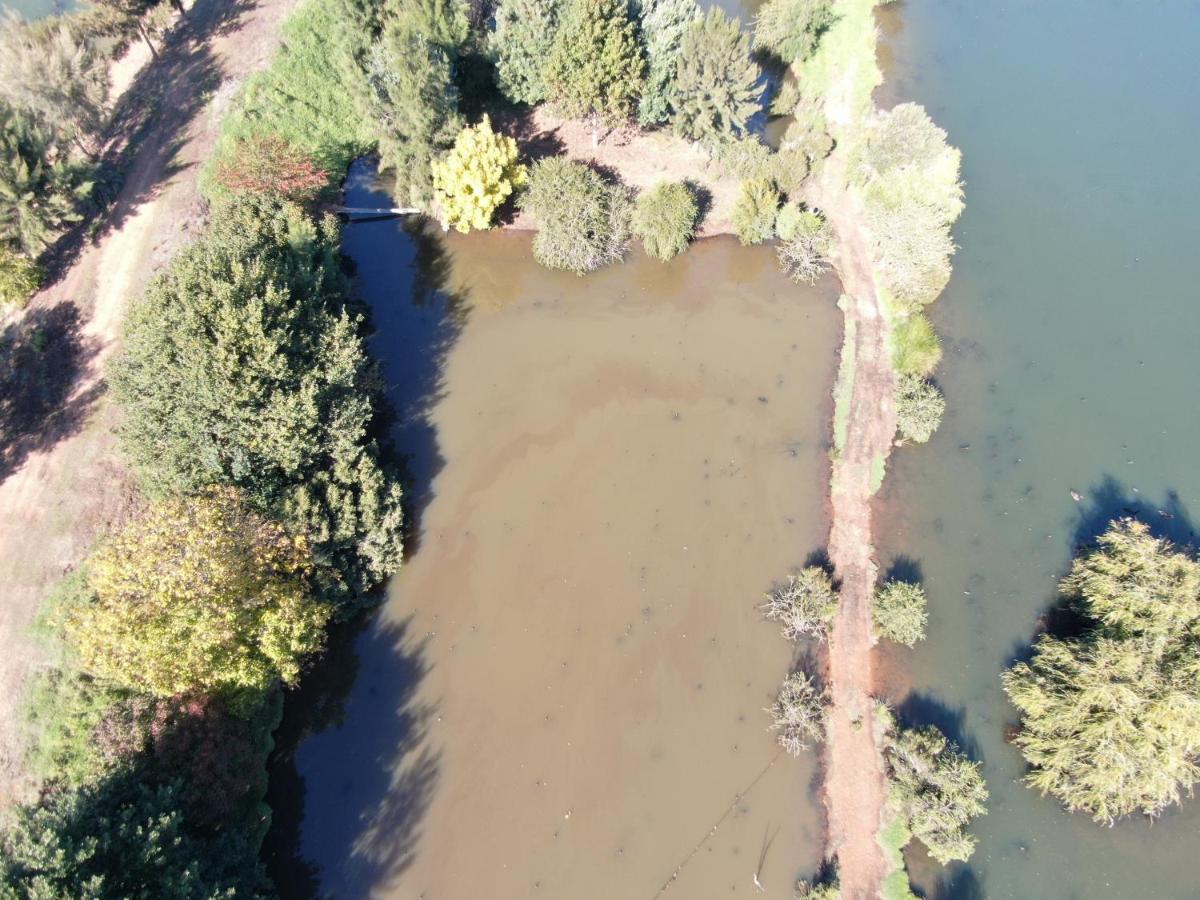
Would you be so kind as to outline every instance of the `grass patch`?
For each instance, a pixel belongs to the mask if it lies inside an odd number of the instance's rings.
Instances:
[[[890,869],[881,886],[881,896],[886,900],[917,900],[912,892],[904,862],[902,849],[911,839],[911,834],[900,816],[894,816],[881,827],[876,839],[883,850]]]
[[[872,495],[878,492],[882,485],[885,476],[886,466],[886,462],[885,457],[881,454],[875,454],[872,459],[871,469],[870,490]]]
[[[826,98],[834,81],[844,77],[847,72],[853,72],[853,81],[849,93],[850,105],[848,123],[860,123],[872,109],[872,92],[883,80],[876,59],[877,30],[874,14],[875,0],[839,0],[834,5],[835,21],[821,36],[815,52],[807,59],[793,66],[799,84],[803,86],[803,93],[810,98]]]
[[[940,340],[928,318],[922,314],[915,314],[897,321],[892,332],[892,358],[893,366],[899,374],[923,377],[932,372],[941,359],[942,351]]]
[[[847,438],[851,400],[856,372],[856,323],[851,318],[846,321],[842,353],[834,389],[834,454],[841,454]],[[844,296],[838,303],[851,301]]]

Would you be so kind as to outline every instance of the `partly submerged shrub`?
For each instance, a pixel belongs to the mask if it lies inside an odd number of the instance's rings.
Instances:
[[[945,409],[945,399],[935,385],[919,376],[909,374],[899,376],[895,398],[898,428],[903,439],[921,443],[927,442],[940,425]]]
[[[637,198],[633,212],[631,227],[633,234],[641,238],[647,254],[664,262],[685,250],[694,233],[698,211],[695,195],[685,184],[665,182],[657,185]]]
[[[624,188],[607,184],[596,172],[584,165],[558,156],[536,162],[530,172],[529,185],[519,199],[519,205],[538,219],[539,228],[533,242],[533,252],[536,259],[546,267],[566,270],[581,275],[621,259],[627,250],[630,239],[630,205]]]
[[[761,243],[774,237],[775,222],[782,198],[773,181],[766,179],[751,179],[742,182],[739,196],[733,211],[732,223],[735,233],[743,245],[750,245]]]
[[[768,710],[772,717],[771,728],[778,732],[778,741],[785,751],[793,756],[798,756],[813,743],[823,740],[825,731],[825,696],[804,673],[796,672],[788,676],[783,683],[774,705]]]
[[[777,250],[782,268],[794,281],[814,284],[831,266],[829,255],[832,244],[832,234],[825,220],[811,211],[803,210],[792,204],[787,204],[780,210],[776,223],[776,230],[781,242]]]
[[[785,638],[795,641],[807,635],[821,640],[825,638],[830,624],[837,610],[838,597],[828,573],[820,567],[812,566],[788,577],[787,581],[766,595],[766,602],[760,607],[765,618],[781,623],[781,632]]]
[[[911,647],[924,638],[927,617],[925,592],[919,584],[895,580],[890,580],[875,591],[872,604],[872,621],[877,636]]]

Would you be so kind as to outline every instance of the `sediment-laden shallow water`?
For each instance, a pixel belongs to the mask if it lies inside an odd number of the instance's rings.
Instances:
[[[400,416],[394,433],[410,459],[417,529],[406,568],[392,583],[386,604],[362,630],[337,637],[330,656],[291,701],[272,784],[277,821],[267,852],[289,895],[318,890],[333,896],[653,898],[684,863],[666,897],[757,896],[755,872],[771,897],[790,898],[793,882],[816,866],[821,840],[815,754],[798,760],[779,754],[764,711],[791,665],[793,649],[755,610],[762,592],[824,544],[828,398],[839,332],[832,285],[801,289],[782,276],[770,248],[744,248],[729,238],[702,242],[668,265],[634,252],[626,263],[584,278],[549,272],[532,261],[529,235],[501,233],[414,239],[393,221],[348,226],[345,243],[379,331],[372,343]],[[390,206],[360,167],[348,187],[350,206]]]

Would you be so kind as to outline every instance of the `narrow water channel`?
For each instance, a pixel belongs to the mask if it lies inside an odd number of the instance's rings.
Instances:
[[[1197,896],[1194,862],[1200,851],[1200,800],[1189,800],[1153,825],[1139,819],[1104,828],[1021,786],[1022,758],[1003,738],[1015,715],[999,688],[998,673],[1026,648],[1077,543],[1088,541],[1112,517],[1130,510],[1178,541],[1194,541],[1192,511],[1200,505],[1200,414],[1195,220],[1200,188],[1195,152],[1200,142],[1200,5],[1190,2],[1136,3],[1129,0],[981,3],[962,0],[899,3],[881,12],[887,44],[889,98],[922,101],[963,151],[968,205],[955,234],[960,247],[951,284],[934,312],[949,353],[939,375],[950,408],[945,424],[930,446],[898,453],[883,496],[891,519],[880,531],[887,552],[911,557],[926,579],[931,601],[929,639],[914,652],[891,656],[886,688],[897,699],[912,689],[905,706],[915,718],[938,721],[983,760],[992,798],[989,814],[972,828],[981,843],[969,865],[942,875],[917,864],[921,885],[934,897],[1043,898],[1180,898]]]
[[[686,861],[665,897],[791,896],[792,883],[817,865],[821,839],[815,753],[798,760],[780,754],[764,711],[792,663],[792,648],[755,610],[763,591],[822,547],[825,538],[826,424],[838,331],[834,285],[800,289],[782,275],[770,248],[744,248],[729,238],[704,241],[667,265],[633,252],[626,262],[586,278],[548,272],[532,261],[528,235],[493,233],[415,238],[393,221],[348,226],[344,242],[379,330],[373,343],[400,417],[394,433],[411,463],[417,532],[385,605],[365,627],[338,637],[326,661],[291,700],[272,775],[277,824],[266,852],[287,896],[473,898],[652,899]],[[360,166],[347,188],[350,206],[389,206]]]

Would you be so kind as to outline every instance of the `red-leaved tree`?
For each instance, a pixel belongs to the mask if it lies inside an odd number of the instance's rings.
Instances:
[[[279,134],[254,135],[238,141],[229,155],[218,163],[215,174],[216,182],[231,192],[276,197],[299,202],[312,200],[328,182],[327,173],[316,165],[310,156]]]

